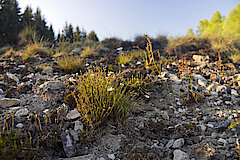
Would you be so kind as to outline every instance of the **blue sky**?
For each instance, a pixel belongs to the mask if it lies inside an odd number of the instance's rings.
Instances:
[[[153,37],[160,34],[163,35],[180,36],[185,34],[190,27],[196,31],[199,20],[207,19],[209,20],[215,11],[220,11],[221,15],[227,16],[229,12],[240,3],[240,0],[67,0],[18,0],[19,4],[23,11],[29,4],[35,11],[38,6],[41,10],[48,23],[52,23],[56,34],[63,29],[66,21],[70,22],[74,27],[78,25],[83,28],[88,32],[94,30],[100,39],[116,36],[125,40],[133,39],[137,34],[147,34]]]

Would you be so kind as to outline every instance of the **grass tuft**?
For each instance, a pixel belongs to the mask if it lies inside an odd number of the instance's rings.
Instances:
[[[66,55],[68,56],[65,56],[56,60],[57,64],[66,72],[74,72],[78,71],[84,67],[82,58],[78,56]]]
[[[78,77],[75,84],[76,88],[76,91],[72,93],[77,105],[78,111],[80,112],[82,119],[85,123],[93,128],[108,120],[114,120],[118,121],[125,117],[130,109],[134,96],[131,95],[130,92],[126,92],[126,87],[118,84],[118,82],[114,74],[108,76],[104,70],[98,69],[93,70],[89,70],[84,74]]]

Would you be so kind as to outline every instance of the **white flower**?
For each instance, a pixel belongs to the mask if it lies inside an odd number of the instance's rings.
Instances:
[[[106,90],[108,91],[113,91],[115,89],[111,87],[108,89]]]
[[[120,83],[120,86],[124,86],[124,83]]]

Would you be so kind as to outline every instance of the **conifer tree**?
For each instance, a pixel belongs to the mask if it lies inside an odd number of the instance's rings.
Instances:
[[[98,37],[97,36],[94,31],[91,31],[88,35],[88,39],[94,41],[99,41]]]

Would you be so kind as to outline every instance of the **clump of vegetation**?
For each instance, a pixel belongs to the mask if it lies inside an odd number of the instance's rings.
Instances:
[[[0,130],[0,159],[33,159],[42,157],[45,155],[41,153],[46,151],[50,148],[53,149],[59,153],[58,142],[60,139],[60,130],[62,126],[62,122],[60,117],[61,109],[59,109],[52,114],[48,113],[42,116],[38,115],[35,113],[29,116],[28,122],[26,122],[28,126],[17,128],[15,127],[14,118],[14,113],[6,114],[1,121]]]
[[[29,60],[31,59],[35,59],[36,55],[39,55],[44,57],[48,55],[48,50],[39,43],[33,43],[28,45],[27,44],[26,50],[23,52],[22,57],[23,61]]]
[[[132,55],[131,55],[127,53],[122,53],[124,54],[120,54],[118,57],[118,64],[121,64],[119,65],[124,64],[129,64],[133,59]]]
[[[82,57],[87,58],[91,57],[94,53],[94,49],[89,46],[88,46],[84,48],[82,55]]]
[[[118,121],[125,117],[130,109],[134,96],[129,93],[131,92],[126,92],[126,87],[119,84],[114,74],[107,75],[105,71],[100,69],[89,70],[84,74],[78,77],[75,84],[76,90],[72,94],[76,102],[78,110],[81,115],[83,121],[89,126],[93,128],[108,120],[114,120]]]
[[[124,79],[122,84],[127,86],[130,91],[135,93],[137,97],[142,97],[149,98],[148,91],[153,87],[151,83],[151,80],[148,74],[145,78],[142,74],[139,73],[135,76],[132,75],[132,77]]]
[[[56,60],[57,63],[64,71],[69,73],[70,72],[74,72],[78,71],[84,67],[83,60],[80,56],[79,56],[68,55],[64,56]]]
[[[139,58],[143,59],[144,53],[144,51],[142,50],[133,50],[128,53],[124,53],[119,55],[118,58],[118,64],[128,64],[132,61],[136,59],[140,59]]]
[[[122,40],[118,38],[114,37],[110,38],[104,38],[106,39],[102,40],[102,43],[105,47],[115,49],[119,47],[121,47]]]
[[[26,26],[19,34],[20,41],[24,44],[31,44],[35,43],[37,39],[37,35],[35,30],[31,27],[30,26]]]

